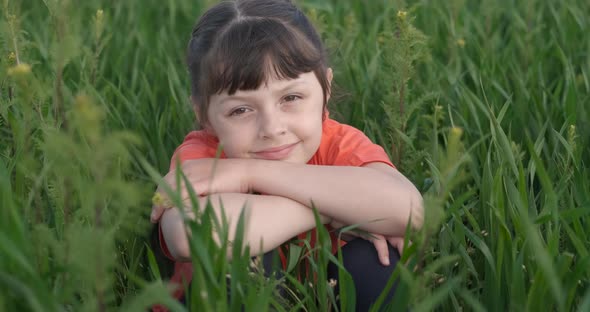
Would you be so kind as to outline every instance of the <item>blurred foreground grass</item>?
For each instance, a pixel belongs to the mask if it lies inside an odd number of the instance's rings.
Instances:
[[[428,222],[422,232],[411,234],[414,246],[403,254],[409,264],[397,272],[402,281],[395,304],[415,311],[432,310],[590,310],[590,149],[590,35],[590,4],[586,1],[386,1],[308,1],[297,1],[315,22],[329,48],[339,96],[332,106],[332,115],[361,129],[390,152],[395,164],[424,192]],[[178,311],[184,309],[165,292],[165,279],[171,264],[156,260],[149,247],[148,211],[157,173],[166,174],[172,152],[195,123],[188,99],[188,77],[184,64],[184,52],[194,20],[212,1],[165,0],[89,1],[47,0],[1,1],[0,42],[0,310],[69,311],[142,310],[159,301]],[[224,253],[210,241],[206,223],[192,225],[198,239],[193,240],[195,276],[192,304],[204,311],[234,310],[243,302],[249,311],[290,310],[324,311],[332,302],[329,286],[320,283],[314,288],[289,276],[285,280],[268,282],[247,273],[249,257],[235,255],[232,264],[223,262]],[[314,264],[320,277],[330,256],[321,243]],[[276,283],[288,284],[291,301],[283,302],[273,292]],[[225,273],[231,274],[232,302],[227,301]],[[343,294],[350,304],[350,284],[342,280]]]

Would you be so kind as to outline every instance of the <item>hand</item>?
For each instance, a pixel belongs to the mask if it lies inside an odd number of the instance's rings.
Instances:
[[[354,231],[348,231],[342,234],[350,235],[363,238],[372,242],[375,247],[377,251],[379,260],[384,266],[388,266],[390,264],[389,257],[389,250],[387,244],[390,244],[399,251],[400,255],[402,254],[404,247],[404,237],[386,237],[380,234],[368,233],[368,235],[361,235]],[[335,228],[340,228],[346,225],[335,220],[331,221],[330,225]]]
[[[369,234],[373,237],[369,237],[369,240],[372,242],[376,249],[381,263],[386,266],[390,264],[389,260],[389,256],[388,243],[390,244],[399,251],[400,255],[402,254],[404,247],[404,237],[386,237],[382,235],[378,234]]]
[[[239,159],[198,159],[184,161],[179,168],[170,171],[164,178],[164,183],[168,185],[173,192],[180,192],[181,199],[185,201],[190,198],[188,188],[181,176],[180,181],[180,187],[176,185],[177,177],[176,178],[177,170],[181,170],[184,174],[190,185],[198,196],[203,196],[215,193],[248,193],[250,186],[247,170],[247,160]],[[158,186],[154,196],[152,210],[150,218],[152,223],[157,223],[165,210],[173,206],[162,184]]]

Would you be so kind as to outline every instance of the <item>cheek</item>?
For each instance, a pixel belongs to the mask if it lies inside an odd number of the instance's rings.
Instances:
[[[307,116],[307,118],[303,118],[301,119],[303,122],[300,121],[300,128],[303,135],[305,135],[307,140],[314,144],[319,144],[321,139],[322,131],[322,119],[321,114],[313,114],[313,116]]]
[[[236,127],[229,127],[224,131],[219,133],[218,138],[227,157],[230,158],[240,158],[249,151],[249,145],[251,140],[248,131],[245,129],[233,129]]]

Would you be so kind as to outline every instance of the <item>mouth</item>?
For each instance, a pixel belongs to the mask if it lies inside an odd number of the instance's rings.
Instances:
[[[254,152],[253,154],[258,158],[268,160],[281,160],[287,158],[299,142],[295,142],[297,143],[288,144],[275,147]]]

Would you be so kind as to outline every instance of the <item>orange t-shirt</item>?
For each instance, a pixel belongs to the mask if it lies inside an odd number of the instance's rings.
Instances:
[[[312,165],[351,166],[359,167],[372,162],[381,162],[394,167],[384,149],[380,146],[371,142],[365,134],[356,128],[338,122],[327,117],[323,122],[322,138],[318,150],[307,164]],[[189,132],[184,141],[176,150],[173,156],[170,168],[174,167],[177,161],[181,163],[187,160],[215,157],[218,149],[218,139],[202,130]],[[180,299],[183,294],[182,279],[188,283],[192,277],[192,264],[187,262],[175,262],[175,270],[170,282],[179,286],[173,293],[174,297]],[[166,245],[160,228],[159,238],[162,250],[166,256],[173,260]],[[331,232],[333,252],[343,243],[337,243],[337,237],[335,233]],[[312,230],[312,239],[315,239],[315,230]],[[299,237],[304,238],[306,233],[302,233]],[[226,158],[222,152],[220,158]]]

